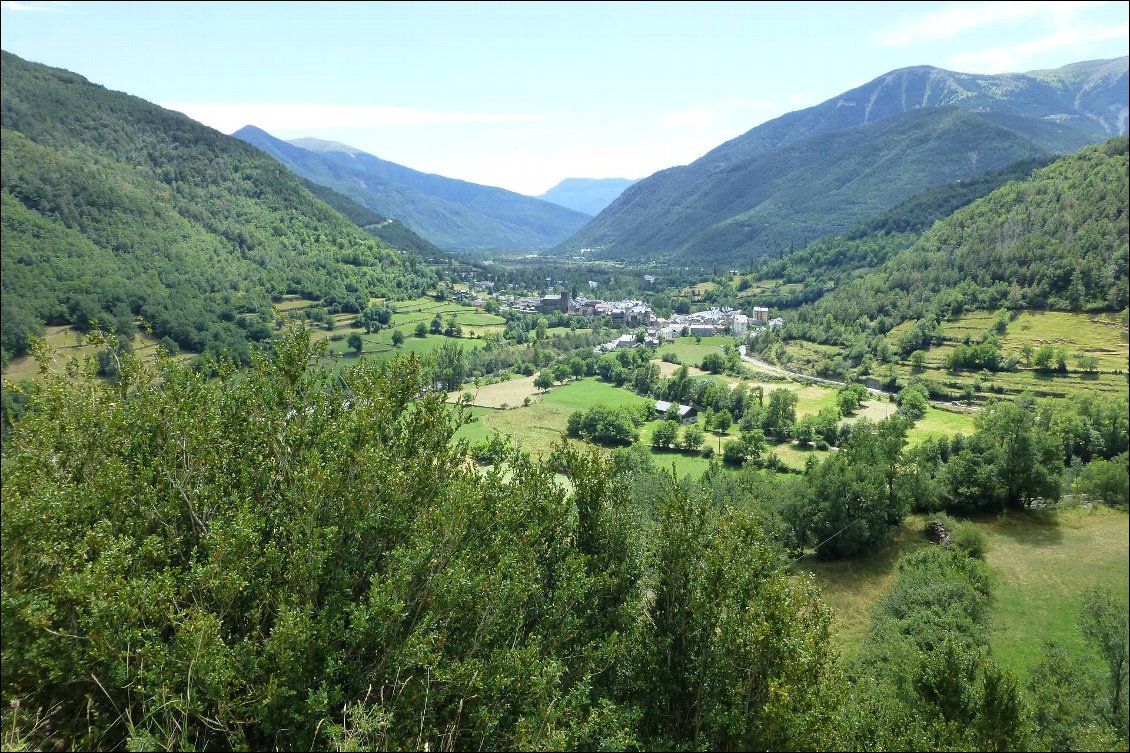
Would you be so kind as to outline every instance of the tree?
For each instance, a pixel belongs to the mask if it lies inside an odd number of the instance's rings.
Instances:
[[[721,410],[713,415],[713,427],[716,432],[720,434],[724,434],[729,429],[733,422],[732,416],[728,410]]]
[[[868,396],[866,388],[858,384],[851,384],[840,389],[837,396],[837,403],[841,411],[842,415],[853,415],[861,406]]]
[[[534,379],[534,386],[543,392],[547,391],[553,386],[554,382],[553,376],[548,369],[542,369]]]
[[[903,388],[895,398],[900,408],[899,412],[912,420],[918,420],[925,415],[929,407],[929,393],[924,385],[916,383]]]
[[[670,420],[664,420],[657,424],[653,433],[652,442],[653,446],[662,448],[666,448],[674,444],[677,438],[679,430],[679,422]]]
[[[984,410],[974,419],[980,433],[979,446],[992,459],[996,480],[1003,486],[1003,503],[1014,509],[1027,509],[1036,498],[1058,499],[1060,492],[1059,481],[1063,466],[1062,449],[1056,439],[1036,426],[1032,412],[1012,402],[996,402]]]
[[[780,439],[786,439],[791,435],[796,419],[796,407],[800,397],[793,391],[783,388],[776,388],[769,393],[767,405],[763,413],[762,422],[762,428]]]
[[[855,425],[851,434],[838,452],[829,456],[806,474],[809,482],[806,503],[796,509],[795,524],[799,530],[806,530],[809,544],[817,546],[817,556],[828,558],[857,556],[877,549],[886,543],[893,528],[900,524],[914,502],[906,483],[910,478],[912,470],[899,463],[909,424],[903,417],[894,416],[877,423],[861,421]]]
[[[926,360],[926,355],[924,351],[920,349],[911,352],[909,359],[912,366],[916,369],[921,369],[925,366]]]
[[[361,335],[355,332],[350,334],[347,340],[348,346],[354,350],[357,355],[360,355],[363,347],[363,341]]]
[[[442,388],[449,392],[459,389],[465,380],[467,371],[467,360],[465,352],[462,346],[446,339],[437,350],[432,351],[435,367],[435,376]]]
[[[1082,493],[1095,497],[1105,504],[1123,509],[1130,507],[1130,477],[1127,470],[1127,453],[1123,453],[1110,461],[1099,459],[1093,460],[1085,466],[1076,481],[1076,486]]]
[[[705,434],[702,428],[697,424],[689,424],[683,429],[682,448],[689,450],[694,451],[700,448],[705,438]]]
[[[440,314],[436,313],[429,325],[428,329],[431,334],[440,335],[443,330],[443,322]]]
[[[1077,354],[1076,359],[1079,368],[1088,373],[1094,373],[1098,368],[1098,360],[1093,354]]]
[[[540,341],[546,339],[548,324],[548,320],[541,316],[536,323],[536,339]]]
[[[1115,750],[1118,745],[1115,735],[1094,700],[1102,695],[1102,690],[1094,686],[1092,673],[1081,659],[1073,657],[1061,643],[1045,642],[1040,653],[1041,661],[1032,668],[1028,691],[1028,697],[1032,712],[1037,750],[1078,751]]]
[[[396,347],[400,347],[403,343],[405,338],[403,332],[400,330],[395,330],[392,334],[391,338],[392,344]]]
[[[414,336],[420,338],[425,338],[428,332],[426,326],[421,322],[416,325],[414,332]]]
[[[720,374],[725,368],[726,362],[722,354],[718,353],[709,353],[701,360],[701,368],[714,374]]]
[[[594,748],[641,749],[635,703],[606,669],[635,664],[625,635],[642,634],[641,541],[621,508],[627,492],[606,460],[565,451],[560,456],[570,492],[554,483],[555,469],[499,448],[506,474],[480,474],[454,433],[461,421],[444,394],[430,391],[415,356],[387,362],[361,361],[339,375],[316,366],[319,350],[289,336],[235,378],[214,379],[168,362],[159,374],[127,356],[117,385],[49,376],[3,446],[2,613],[4,693],[18,693],[25,713],[57,707],[45,736],[27,748],[51,748],[50,738],[77,749],[287,749]],[[66,488],[85,501],[45,522]],[[83,451],[58,454],[57,440]],[[551,726],[531,728],[523,721],[534,717]],[[635,671],[626,684],[644,686]]]
[[[1124,739],[1127,734],[1127,719],[1126,706],[1128,678],[1128,610],[1125,601],[1099,588],[1092,588],[1084,592],[1080,617],[1082,632],[1088,644],[1098,652],[1107,666],[1107,702],[1105,711],[1108,720],[1119,732]]]

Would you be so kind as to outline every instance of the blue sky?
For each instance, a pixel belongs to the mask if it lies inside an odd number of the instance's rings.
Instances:
[[[808,107],[896,68],[924,64],[965,72],[994,73],[1057,67],[1073,62],[1127,55],[1129,2],[822,3],[362,3],[52,2],[0,1],[2,48],[27,59],[74,71],[97,83],[167,106],[228,133],[250,122],[282,138],[312,136],[344,142],[408,167],[536,195],[567,177],[638,177],[694,160],[715,146],[785,112]]]

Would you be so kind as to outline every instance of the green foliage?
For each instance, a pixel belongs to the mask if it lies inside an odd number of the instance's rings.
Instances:
[[[1119,749],[1116,734],[1103,716],[1101,705],[1095,701],[1104,695],[1094,682],[1089,668],[1081,660],[1071,658],[1062,644],[1044,643],[1042,661],[1033,668],[1028,690],[1037,750],[1060,751],[1094,751]]]
[[[701,447],[705,439],[705,433],[701,427],[697,424],[691,424],[684,427],[681,446],[685,449],[693,451]]]
[[[553,375],[547,370],[541,370],[535,378],[533,383],[536,388],[544,392],[553,386],[554,382]]]
[[[333,189],[300,177],[304,186],[314,195],[345,216],[356,225],[389,246],[402,252],[414,254],[421,257],[437,258],[443,255],[439,248],[410,229],[399,220],[384,217],[375,213]]]
[[[791,511],[792,523],[808,546],[815,547],[818,556],[825,558],[851,557],[877,550],[889,540],[891,530],[901,522],[915,502],[912,471],[899,463],[908,425],[904,418],[893,417],[875,424],[864,421],[857,423],[841,450],[807,471],[808,487],[804,502]]]
[[[1125,741],[1127,734],[1127,704],[1128,674],[1130,670],[1130,641],[1127,602],[1109,592],[1096,588],[1088,590],[1083,595],[1080,618],[1083,635],[1088,643],[1101,657],[1107,669],[1105,717]]]
[[[678,421],[674,420],[666,420],[658,423],[655,428],[652,437],[652,445],[661,448],[666,448],[674,445],[678,437],[680,425]]]
[[[968,556],[979,559],[983,559],[987,549],[987,541],[983,532],[977,527],[970,523],[960,523],[952,531],[952,544],[958,549],[965,552]]]
[[[864,386],[857,384],[850,384],[840,389],[837,396],[837,401],[841,414],[845,416],[853,415],[862,405],[864,401],[868,399],[869,395],[867,390]]]
[[[712,515],[705,499],[670,481],[657,512],[659,539],[651,560],[655,575],[647,620],[639,639],[642,650],[642,736],[648,748],[671,750],[814,748],[832,735],[834,720],[825,713],[834,687],[834,671],[826,649],[831,617],[816,599],[811,582],[786,576],[781,563],[749,516],[733,511]]]
[[[714,374],[720,374],[725,369],[726,363],[725,359],[721,353],[710,353],[703,357],[700,366],[704,370]]]
[[[588,439],[601,444],[616,445],[632,444],[639,438],[635,423],[636,419],[627,409],[598,405],[586,410],[573,412],[569,417],[567,427],[567,434]]]
[[[903,388],[895,398],[900,408],[900,413],[913,421],[920,419],[924,416],[929,406],[929,393],[926,387],[918,382]]]
[[[1031,745],[1027,708],[1015,677],[994,663],[987,650],[989,577],[982,563],[953,548],[928,547],[901,558],[896,579],[873,613],[872,627],[851,671],[858,678],[849,704],[861,709],[846,720],[847,737],[857,741],[854,746],[927,750],[1025,750]]]
[[[1127,469],[1127,460],[1128,456],[1125,452],[1111,460],[1095,459],[1086,465],[1075,482],[1078,490],[1101,501],[1102,503],[1123,509],[1130,507],[1130,476]]]
[[[360,311],[372,296],[397,296],[427,283],[410,260],[375,240],[316,198],[277,162],[248,146],[177,114],[92,84],[73,74],[27,62],[4,52],[2,92],[2,265],[3,311],[0,345],[13,356],[26,352],[30,337],[47,324],[71,324],[86,332],[93,321],[124,338],[137,316],[146,322],[158,338],[167,337],[189,352],[223,353],[249,363],[249,344],[270,337],[258,325],[260,315],[270,316],[272,298],[289,293],[320,300],[333,311]]]
[[[829,642],[830,618],[810,582],[787,572],[777,548],[745,512],[716,510],[675,483],[650,476],[650,460],[628,450],[612,459],[562,442],[550,464],[535,463],[497,437],[486,447],[496,468],[477,468],[452,434],[464,418],[430,383],[416,358],[361,362],[337,375],[307,366],[320,355],[299,337],[286,339],[245,372],[224,365],[214,380],[163,359],[151,368],[124,354],[116,383],[49,375],[28,394],[32,402],[3,444],[2,587],[2,678],[5,703],[3,720],[5,748],[256,749],[811,749],[834,737],[838,670]],[[655,519],[643,521],[627,483],[650,478]]]
[[[1009,183],[936,223],[908,249],[896,254],[875,270],[844,283],[812,305],[801,308],[783,334],[824,342],[853,343],[862,337],[888,331],[902,321],[945,318],[970,309],[1028,308],[1070,310],[1123,310],[1127,303],[1127,255],[1128,219],[1122,208],[1128,203],[1127,138],[1118,137],[1105,144],[1085,148],[1033,173],[1027,180]],[[1031,365],[1042,370],[1066,369],[1067,353],[1047,344],[1039,349]],[[926,330],[899,340],[903,356],[925,346]],[[992,360],[990,347],[983,353],[966,353],[960,360],[981,363]]]

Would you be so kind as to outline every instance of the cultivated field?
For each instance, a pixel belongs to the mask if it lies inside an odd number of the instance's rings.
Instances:
[[[993,327],[997,315],[987,312],[975,312],[941,324],[946,343],[926,349],[926,360],[923,368],[915,368],[907,361],[897,367],[903,380],[916,376],[944,384],[958,394],[969,384],[981,395],[1031,393],[1039,397],[1063,397],[1075,392],[1086,391],[1108,394],[1126,394],[1129,354],[1126,326],[1120,324],[1113,315],[1076,314],[1064,312],[1025,311],[1009,323],[1005,332],[998,336],[1003,355],[1013,354],[1021,361],[1018,370],[1011,372],[965,371],[949,372],[943,365],[956,345],[967,337],[975,342]],[[1026,345],[1036,350],[1045,345],[1064,350],[1068,353],[1067,373],[1038,372],[1028,366],[1022,352]],[[888,341],[896,348],[899,338],[913,327],[914,322],[905,322],[888,333]],[[1090,374],[1080,369],[1076,359],[1080,354],[1095,357],[1098,370]]]

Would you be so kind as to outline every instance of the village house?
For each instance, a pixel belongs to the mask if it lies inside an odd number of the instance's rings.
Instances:
[[[678,404],[677,411],[678,420],[684,424],[694,423],[697,419],[697,410],[692,406]],[[670,402],[661,400],[657,400],[655,404],[655,408],[658,415],[661,419],[669,417],[669,412],[674,404]]]

